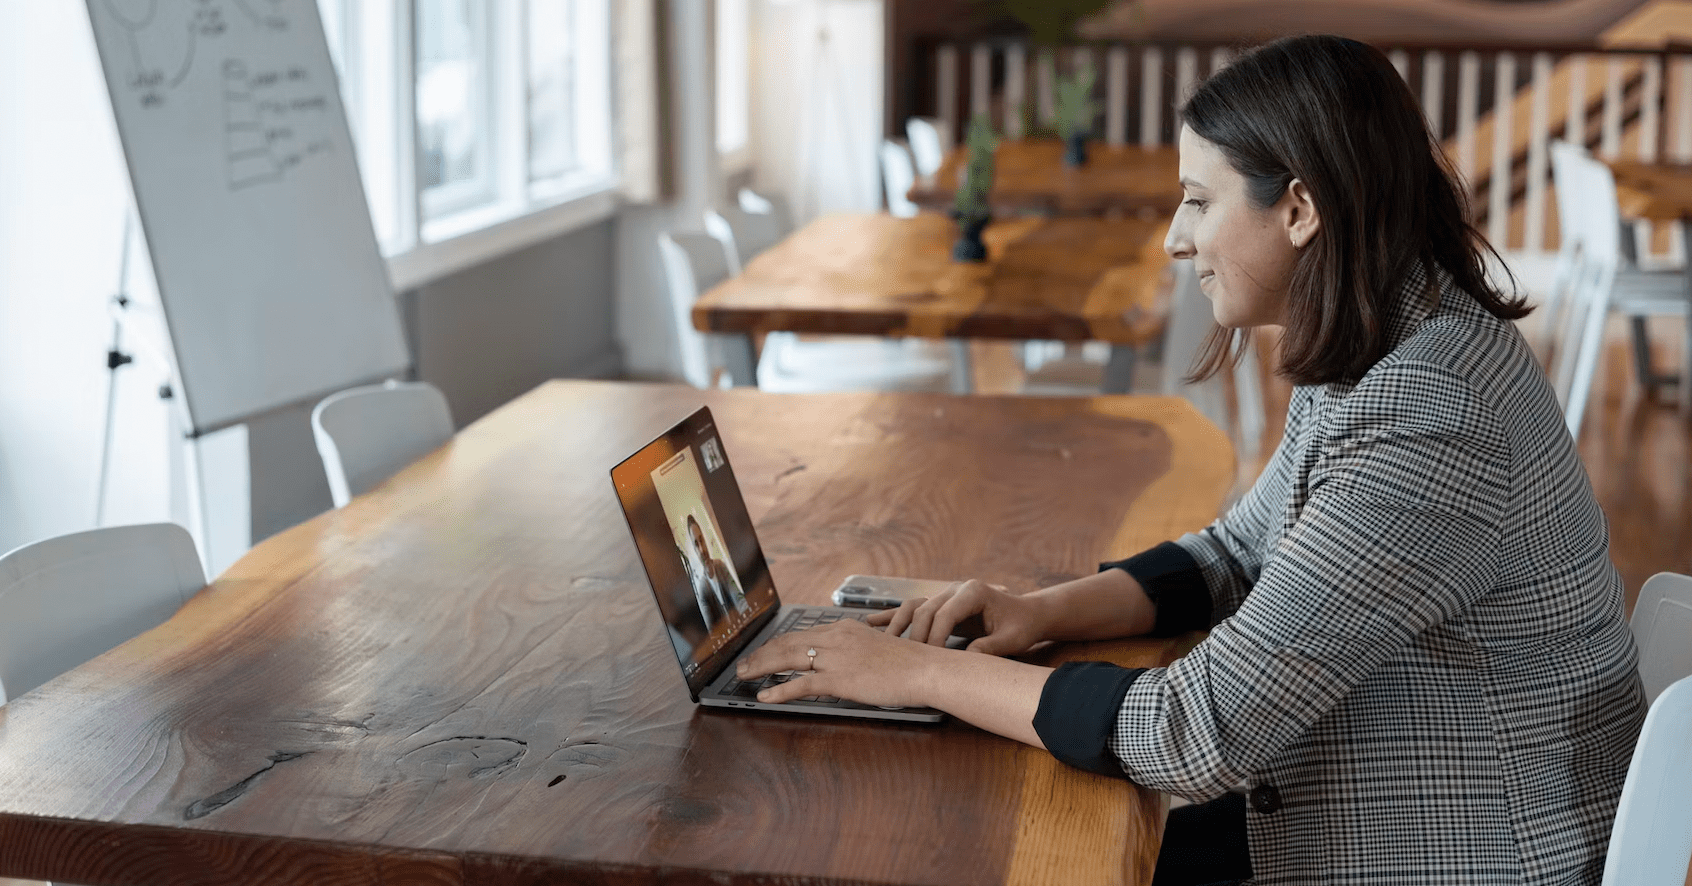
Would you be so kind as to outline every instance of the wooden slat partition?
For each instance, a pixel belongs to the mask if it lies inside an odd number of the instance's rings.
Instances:
[[[1022,134],[1022,109],[1026,100],[1027,72],[1026,50],[1019,44],[1013,44],[1005,51],[1005,111],[1001,125],[1002,130],[1008,138],[1020,138]]]
[[[1636,156],[1648,160],[1665,156],[1692,162],[1692,51],[1605,50],[1578,46],[1519,47],[1437,46],[1383,46],[1395,68],[1421,100],[1430,127],[1470,186],[1477,222],[1499,248],[1539,253],[1556,249],[1559,241],[1548,158],[1549,141],[1557,137],[1583,144],[1602,157]],[[1056,78],[1085,65],[1099,71],[1095,92],[1102,105],[1095,132],[1108,144],[1152,147],[1173,143],[1178,130],[1174,112],[1200,79],[1226,67],[1239,46],[1195,43],[1115,43],[1063,49],[1035,48],[1019,40],[996,39],[965,44],[935,43],[928,48],[935,75],[931,107],[917,110],[938,117],[959,139],[970,116],[986,112],[1008,138],[1052,133]],[[1664,230],[1640,239],[1643,248],[1677,253],[1681,245]]]
[[[1106,77],[1105,136],[1107,143],[1113,146],[1126,144],[1128,101],[1128,49],[1117,45],[1108,51]]]
[[[1161,143],[1162,79],[1162,49],[1152,45],[1142,52],[1142,70],[1140,116],[1140,142],[1143,147],[1152,147]]]
[[[1524,235],[1524,248],[1533,251],[1543,251],[1546,239],[1546,214],[1548,171],[1548,139],[1539,136],[1549,131],[1549,121],[1553,67],[1549,53],[1534,53],[1532,60],[1532,106],[1529,132],[1535,136],[1530,139],[1528,150],[1526,212],[1526,227]]]
[[[1423,77],[1422,98],[1424,109],[1430,128],[1436,137],[1443,137],[1442,120],[1444,99],[1443,76],[1443,54],[1435,49],[1424,54],[1422,62]]]
[[[937,115],[946,134],[955,134],[958,130],[960,121],[958,111],[958,72],[959,64],[957,47],[951,45],[941,46],[937,54]]]

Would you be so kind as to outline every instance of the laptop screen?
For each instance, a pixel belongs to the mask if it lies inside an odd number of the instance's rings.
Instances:
[[[692,693],[697,694],[750,637],[746,629],[779,605],[769,570],[708,407],[703,407],[612,469],[612,479],[658,603],[666,629]]]

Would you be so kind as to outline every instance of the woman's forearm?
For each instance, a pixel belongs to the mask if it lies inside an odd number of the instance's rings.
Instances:
[[[992,655],[924,646],[928,653],[921,692],[927,704],[982,729],[1043,749],[1044,744],[1032,726],[1044,686],[1053,669]]]
[[[1156,608],[1137,580],[1122,569],[1114,568],[1027,594],[1025,598],[1039,605],[1046,623],[1043,640],[1098,640],[1141,635],[1151,632],[1156,622]]]

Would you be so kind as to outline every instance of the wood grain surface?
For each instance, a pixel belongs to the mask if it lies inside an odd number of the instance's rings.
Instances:
[[[1616,183],[1619,208],[1623,218],[1656,221],[1674,221],[1692,217],[1692,165],[1671,163],[1648,163],[1639,161],[1612,160],[1606,161],[1613,171]]]
[[[1157,398],[1034,399],[883,394],[782,395],[603,382],[552,382],[499,409],[368,495],[261,543],[164,625],[0,708],[0,875],[98,884],[659,883],[1148,883],[1163,816],[1158,794],[1058,766],[1048,755],[955,722],[934,726],[861,724],[701,709],[690,702],[608,479],[609,467],[704,401],[710,405],[785,599],[818,603],[848,572],[990,578],[1028,589],[1092,571],[1096,564],[1210,520],[1232,479],[1233,456],[1225,437],[1182,400]],[[1058,647],[1039,660],[1081,657],[1147,666],[1181,655],[1189,638]]]
[[[1075,168],[1063,163],[1064,144],[1054,139],[1006,140],[996,149],[994,185],[987,199],[994,210],[1003,213],[1035,212],[1054,215],[1136,215],[1144,212],[1171,216],[1180,200],[1177,150],[1172,146],[1145,148],[1127,145],[1111,146],[1097,142],[1089,143],[1087,164]],[[943,213],[950,212],[962,170],[967,166],[967,154],[961,146],[948,153],[936,174],[919,179],[907,196],[921,207]]]
[[[1161,246],[1168,223],[1138,219],[1038,218],[1000,219],[986,227],[987,263],[961,263],[950,258],[957,228],[948,218],[932,214],[900,219],[884,214],[839,214],[820,217],[749,263],[742,274],[708,291],[694,306],[693,322],[701,331],[743,333],[776,331],[938,337],[1089,340],[1138,345],[1161,336],[1167,309],[1161,284],[1169,261]]]

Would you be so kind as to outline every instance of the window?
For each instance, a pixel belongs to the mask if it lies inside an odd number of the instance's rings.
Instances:
[[[488,0],[417,0],[415,111],[417,138],[417,178],[426,219],[433,219],[457,210],[487,203],[494,196],[491,141],[493,135],[490,36]]]
[[[749,142],[749,74],[751,26],[749,0],[717,0],[715,25],[716,67],[716,127],[717,149],[725,165],[738,168],[747,165]]]
[[[570,189],[574,183],[606,177],[611,168],[609,55],[609,8],[603,0],[528,0],[527,99],[528,182],[535,197]]]
[[[378,237],[386,254],[411,260],[432,245],[496,227],[508,241],[525,217],[540,217],[587,194],[604,194],[613,184],[609,0],[319,0],[324,27],[337,68]],[[450,251],[459,267],[474,257],[461,248]],[[549,233],[558,229],[554,223],[530,227]]]

